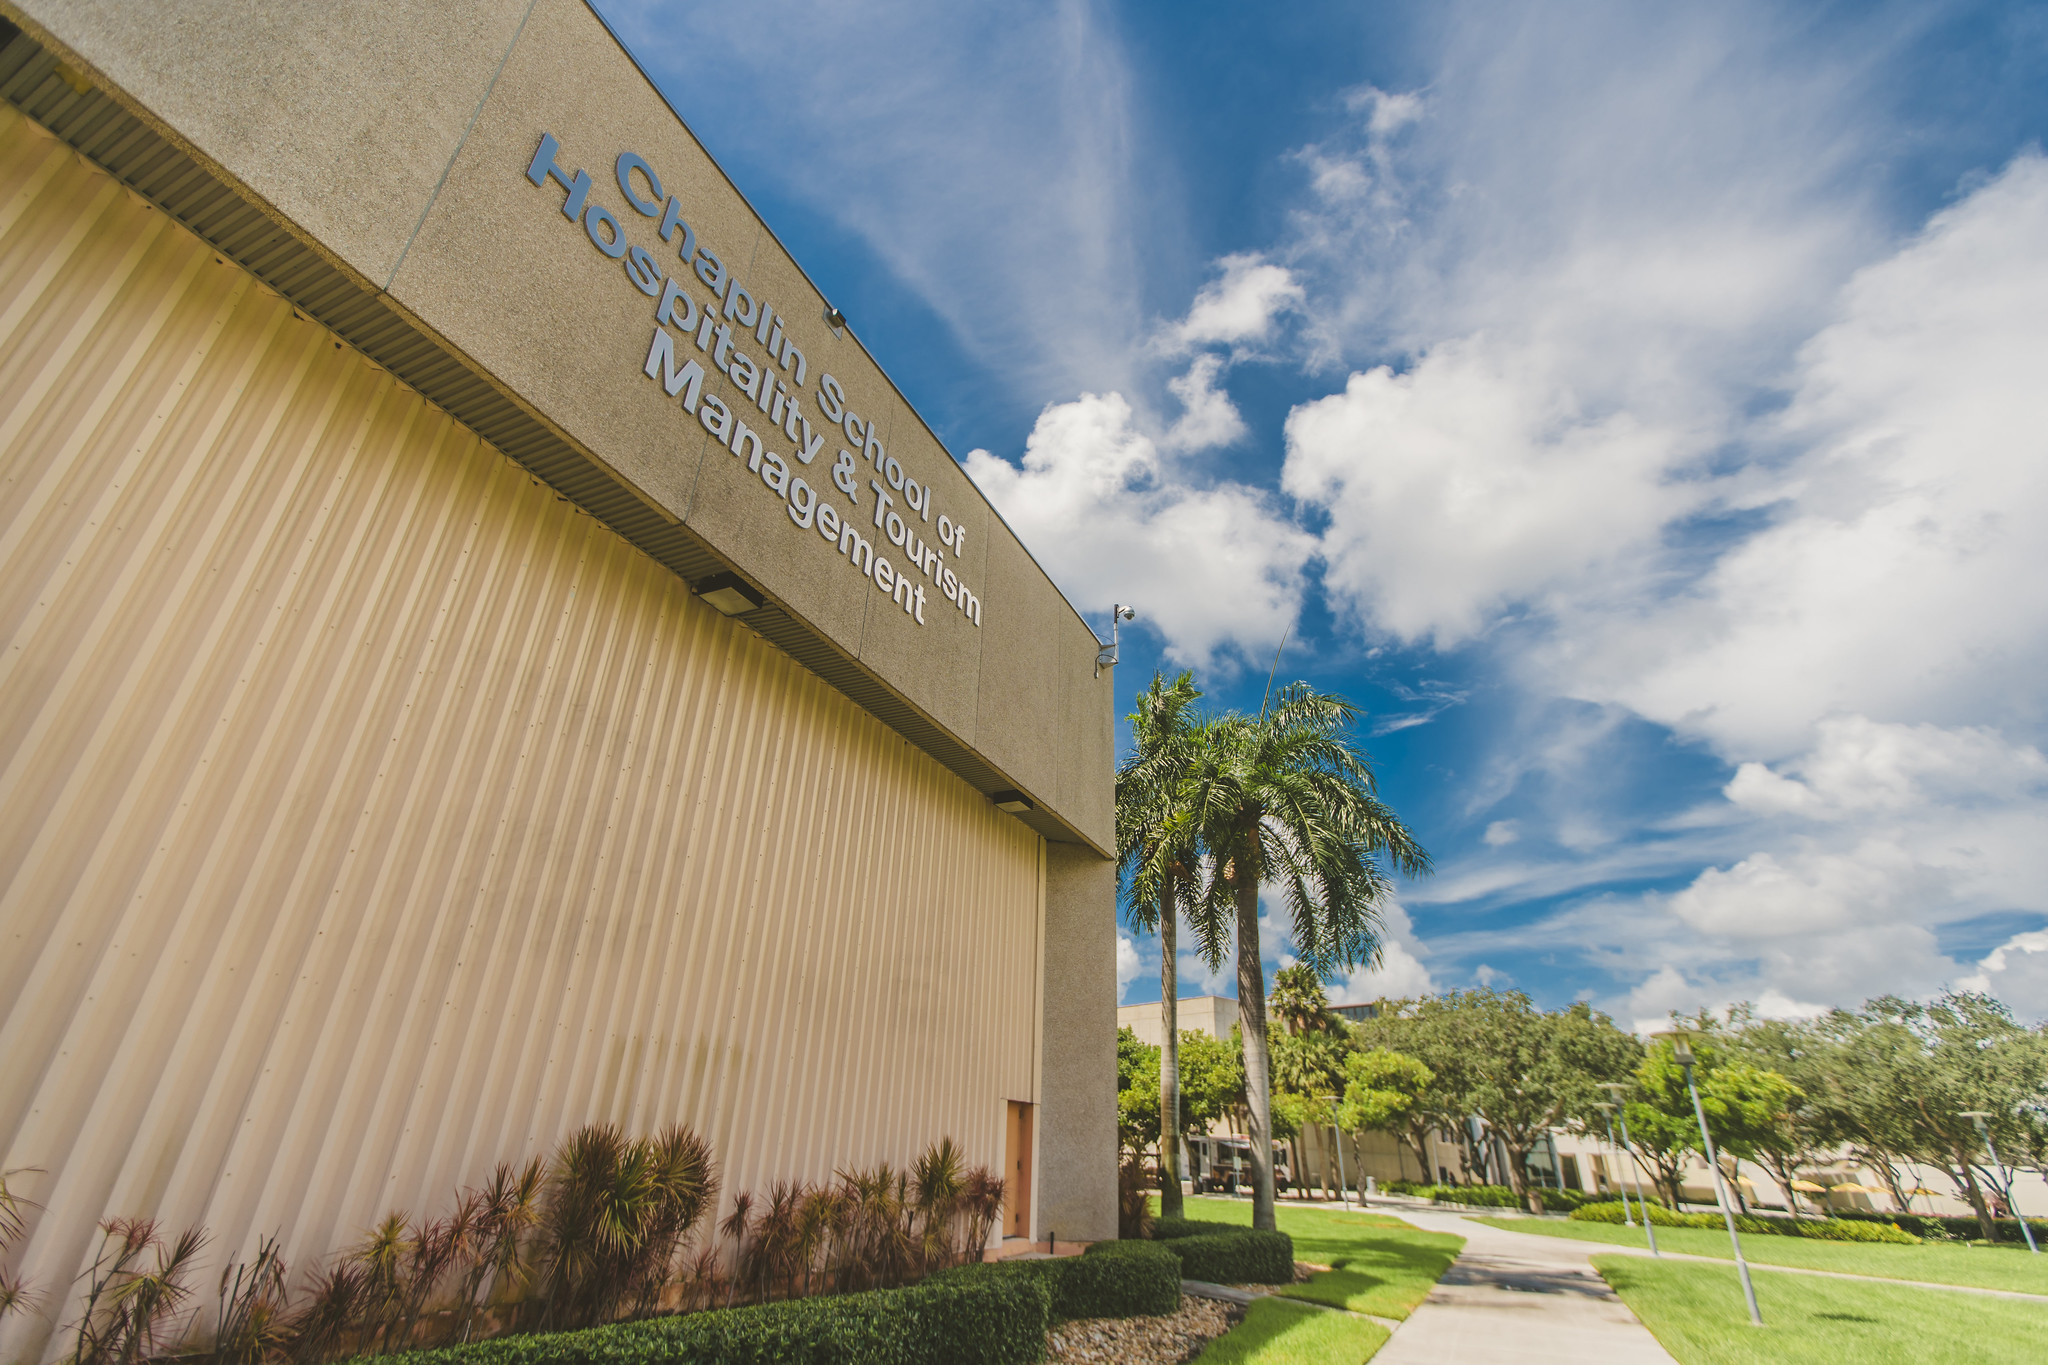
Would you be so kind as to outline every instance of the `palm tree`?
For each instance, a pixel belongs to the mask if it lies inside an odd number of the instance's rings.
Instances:
[[[1117,771],[1116,816],[1119,874],[1130,924],[1143,932],[1158,931],[1162,951],[1161,990],[1163,1038],[1160,1063],[1160,1164],[1162,1215],[1180,1217],[1183,1208],[1178,1157],[1179,1120],[1176,946],[1178,913],[1191,903],[1199,849],[1185,837],[1189,825],[1177,817],[1176,802],[1192,753],[1193,719],[1189,709],[1201,694],[1186,671],[1170,682],[1157,672],[1129,717],[1136,743]]]
[[[1377,960],[1381,946],[1379,909],[1392,888],[1381,857],[1402,873],[1417,877],[1430,871],[1430,858],[1390,808],[1378,799],[1368,758],[1344,733],[1358,710],[1341,698],[1295,682],[1256,718],[1234,713],[1201,725],[1165,839],[1200,845],[1209,855],[1209,875],[1192,922],[1210,963],[1219,968],[1234,928],[1254,1185],[1253,1227],[1275,1228],[1267,1023],[1258,916],[1260,885],[1274,882],[1291,915],[1291,938],[1301,963],[1322,976]]]
[[[1298,1034],[1328,1029],[1331,1017],[1323,982],[1313,968],[1301,962],[1276,972],[1270,1005],[1272,1013],[1278,1014],[1290,1033]]]

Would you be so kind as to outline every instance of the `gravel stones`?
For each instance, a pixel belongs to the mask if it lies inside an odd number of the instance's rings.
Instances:
[[[1224,1334],[1242,1318],[1244,1311],[1236,1306],[1183,1294],[1179,1311],[1173,1315],[1075,1320],[1057,1325],[1048,1333],[1048,1360],[1086,1365],[1181,1365],[1197,1356],[1209,1341]]]

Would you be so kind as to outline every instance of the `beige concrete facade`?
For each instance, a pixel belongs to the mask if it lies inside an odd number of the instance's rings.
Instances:
[[[161,7],[124,0],[10,0],[2,6],[118,99],[592,460],[667,522],[684,526],[708,549],[993,769],[1062,827],[1045,833],[1107,851],[1113,839],[1111,675],[1093,676],[1094,636],[854,336],[825,325],[826,301],[583,0],[523,0],[487,6],[270,4],[252,26],[249,7],[221,0]],[[924,624],[815,531],[791,521],[789,500],[715,436],[645,371],[661,302],[633,282],[634,249],[683,288],[689,309],[718,312],[739,354],[794,393],[821,452],[803,464],[789,435],[681,327],[668,327],[678,367],[696,359],[713,397],[895,567],[907,567],[910,535],[936,549],[940,516],[965,530],[941,566],[975,594],[979,626],[925,574]],[[772,306],[783,335],[804,355],[803,383],[726,310],[738,291]],[[563,177],[590,176],[581,219],[564,217],[571,190],[528,175],[545,136]],[[904,545],[891,543],[872,480],[903,514],[908,486],[930,490],[929,513],[908,517]],[[652,215],[632,207],[618,173],[628,152],[654,170],[665,196],[656,204],[644,173],[626,175]],[[832,422],[822,383],[829,374],[845,397],[841,419]],[[850,446],[853,493],[841,492],[830,473]],[[899,465],[901,483],[869,458],[868,423],[878,452]],[[685,229],[704,257],[680,258]],[[679,225],[661,236],[670,197]]]
[[[1227,1039],[1238,1022],[1237,1002],[1232,998],[1201,996],[1177,1000],[1177,1024],[1180,1032],[1201,1032],[1215,1038]],[[1159,1001],[1118,1006],[1116,1013],[1117,1028],[1130,1027],[1140,1041],[1156,1047],[1164,1042],[1163,1012]]]
[[[729,1193],[915,1153],[942,1134],[1000,1167],[1008,1103],[1037,1105],[1034,1235],[1115,1235],[1111,677],[1093,677],[1094,638],[852,336],[825,327],[823,301],[595,17],[573,0],[467,5],[1,3],[0,89],[0,687],[0,1168],[38,1168],[18,1189],[39,1205],[15,1268],[55,1294],[51,1315],[6,1323],[0,1358],[44,1354],[100,1218],[137,1215],[210,1229],[209,1267],[277,1232],[300,1267],[355,1241],[387,1209],[433,1212],[499,1161],[544,1152],[581,1123],[691,1124],[713,1143]],[[925,623],[792,513],[792,503],[645,372],[656,305],[528,166],[545,132],[634,244],[664,245],[612,175],[622,150],[644,157],[740,287],[772,302],[805,362],[804,413],[831,373],[896,467],[859,460],[858,511],[828,476],[849,425],[810,463],[682,328],[669,328],[676,365],[701,361],[700,408],[718,398],[866,534],[876,556],[909,557],[872,524],[875,478],[902,508],[912,480],[965,536],[943,562],[977,594],[978,625],[925,577]],[[761,611],[729,620],[691,593],[687,565],[735,569],[769,599]],[[1022,821],[987,800],[1001,786],[1036,802]],[[578,468],[631,492],[606,503]],[[693,270],[694,309],[724,311]]]

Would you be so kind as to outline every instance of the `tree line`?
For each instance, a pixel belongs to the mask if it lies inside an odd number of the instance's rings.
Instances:
[[[1900,1210],[1910,1209],[1915,1167],[1937,1170],[1973,1211],[1987,1240],[2009,1201],[2012,1167],[2028,1167],[2048,1179],[2048,1025],[2027,1027],[1994,997],[1950,992],[1928,1003],[1887,996],[1804,1020],[1763,1019],[1748,1004],[1673,1019],[1690,1031],[1702,1106],[1724,1159],[1739,1158],[1767,1170],[1787,1211],[1799,1208],[1795,1180],[1845,1157],[1881,1178]],[[1290,968],[1277,976],[1271,1005],[1288,1027],[1272,1037],[1274,1136],[1283,1140],[1308,1124],[1391,1134],[1430,1171],[1432,1139],[1458,1147],[1464,1176],[1508,1184],[1537,1212],[1542,1207],[1529,1162],[1548,1134],[1560,1130],[1607,1138],[1608,1084],[1621,1086],[1617,1111],[1662,1203],[1678,1205],[1682,1173],[1703,1151],[1692,1102],[1671,1041],[1639,1039],[1584,1002],[1545,1012],[1521,992],[1478,989],[1381,1003],[1379,1016],[1355,1025],[1330,1013],[1314,973]],[[1181,1086],[1202,1096],[1203,1121],[1233,1115],[1244,1072],[1229,1065],[1233,1042],[1186,1033],[1182,1047],[1203,1059]],[[1157,1123],[1141,1121],[1142,1100],[1160,1089],[1158,1053],[1132,1038],[1123,1046],[1125,1140],[1135,1146],[1156,1141]],[[2003,1166],[1994,1164],[1971,1113],[1980,1113]],[[1732,1178],[1728,1185],[1746,1212],[1747,1198]]]
[[[1258,714],[1204,714],[1191,674],[1155,674],[1129,717],[1134,742],[1117,769],[1116,826],[1122,904],[1131,925],[1160,936],[1163,1046],[1151,1052],[1133,1036],[1120,1042],[1121,1115],[1127,1142],[1158,1146],[1163,1212],[1181,1214],[1179,1143],[1157,1141],[1160,1134],[1200,1135],[1214,1119],[1234,1114],[1249,1141],[1255,1228],[1275,1226],[1271,1144],[1312,1123],[1394,1133],[1428,1170],[1431,1133],[1460,1144],[1468,1173],[1503,1165],[1505,1181],[1538,1210],[1528,1159],[1553,1129],[1605,1134],[1602,1105],[1618,1085],[1621,1116],[1667,1202],[1677,1203],[1679,1175],[1701,1144],[1684,1078],[1669,1042],[1646,1043],[1585,1003],[1541,1011],[1522,992],[1476,989],[1384,1003],[1378,1017],[1354,1026],[1327,1010],[1322,981],[1378,958],[1392,877],[1427,875],[1431,857],[1379,795],[1369,760],[1348,734],[1357,708],[1300,682],[1270,693]],[[2048,1032],[2021,1024],[1992,996],[1950,992],[1929,1003],[1888,996],[1805,1020],[1763,1019],[1746,1005],[1673,1021],[1693,1029],[1702,1105],[1723,1151],[1769,1170],[1793,1210],[1798,1172],[1845,1153],[1883,1178],[1903,1210],[1908,1163],[1943,1171],[1991,1236],[1993,1204],[2011,1193],[1983,1141],[1987,1134],[2007,1161],[2048,1166]],[[1229,1043],[1178,1030],[1176,962],[1182,923],[1213,972],[1235,957],[1240,1024]],[[1272,1034],[1257,915],[1261,891],[1285,909],[1297,963],[1276,976],[1271,1006],[1287,1027]]]

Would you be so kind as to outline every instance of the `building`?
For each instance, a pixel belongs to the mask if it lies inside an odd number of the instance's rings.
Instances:
[[[295,1267],[354,1242],[387,1209],[435,1212],[499,1161],[544,1152],[582,1123],[690,1124],[712,1143],[729,1193],[881,1159],[902,1163],[943,1134],[1011,1176],[1012,1235],[1115,1236],[1113,685],[1094,636],[595,13],[579,0],[337,6],[306,0],[3,0],[0,13],[0,731],[0,1163],[37,1205],[17,1268],[62,1300],[105,1216],[207,1227],[212,1267],[276,1232]],[[50,1325],[14,1317],[0,1357],[33,1354]]]
[[[1228,1039],[1239,1020],[1237,1001],[1233,998],[1202,996],[1177,1000],[1177,1028],[1183,1032],[1200,1032],[1219,1039]],[[1129,1027],[1141,1041],[1151,1046],[1162,1046],[1164,1039],[1162,1003],[1155,1001],[1118,1006],[1116,1014],[1118,1028]]]

